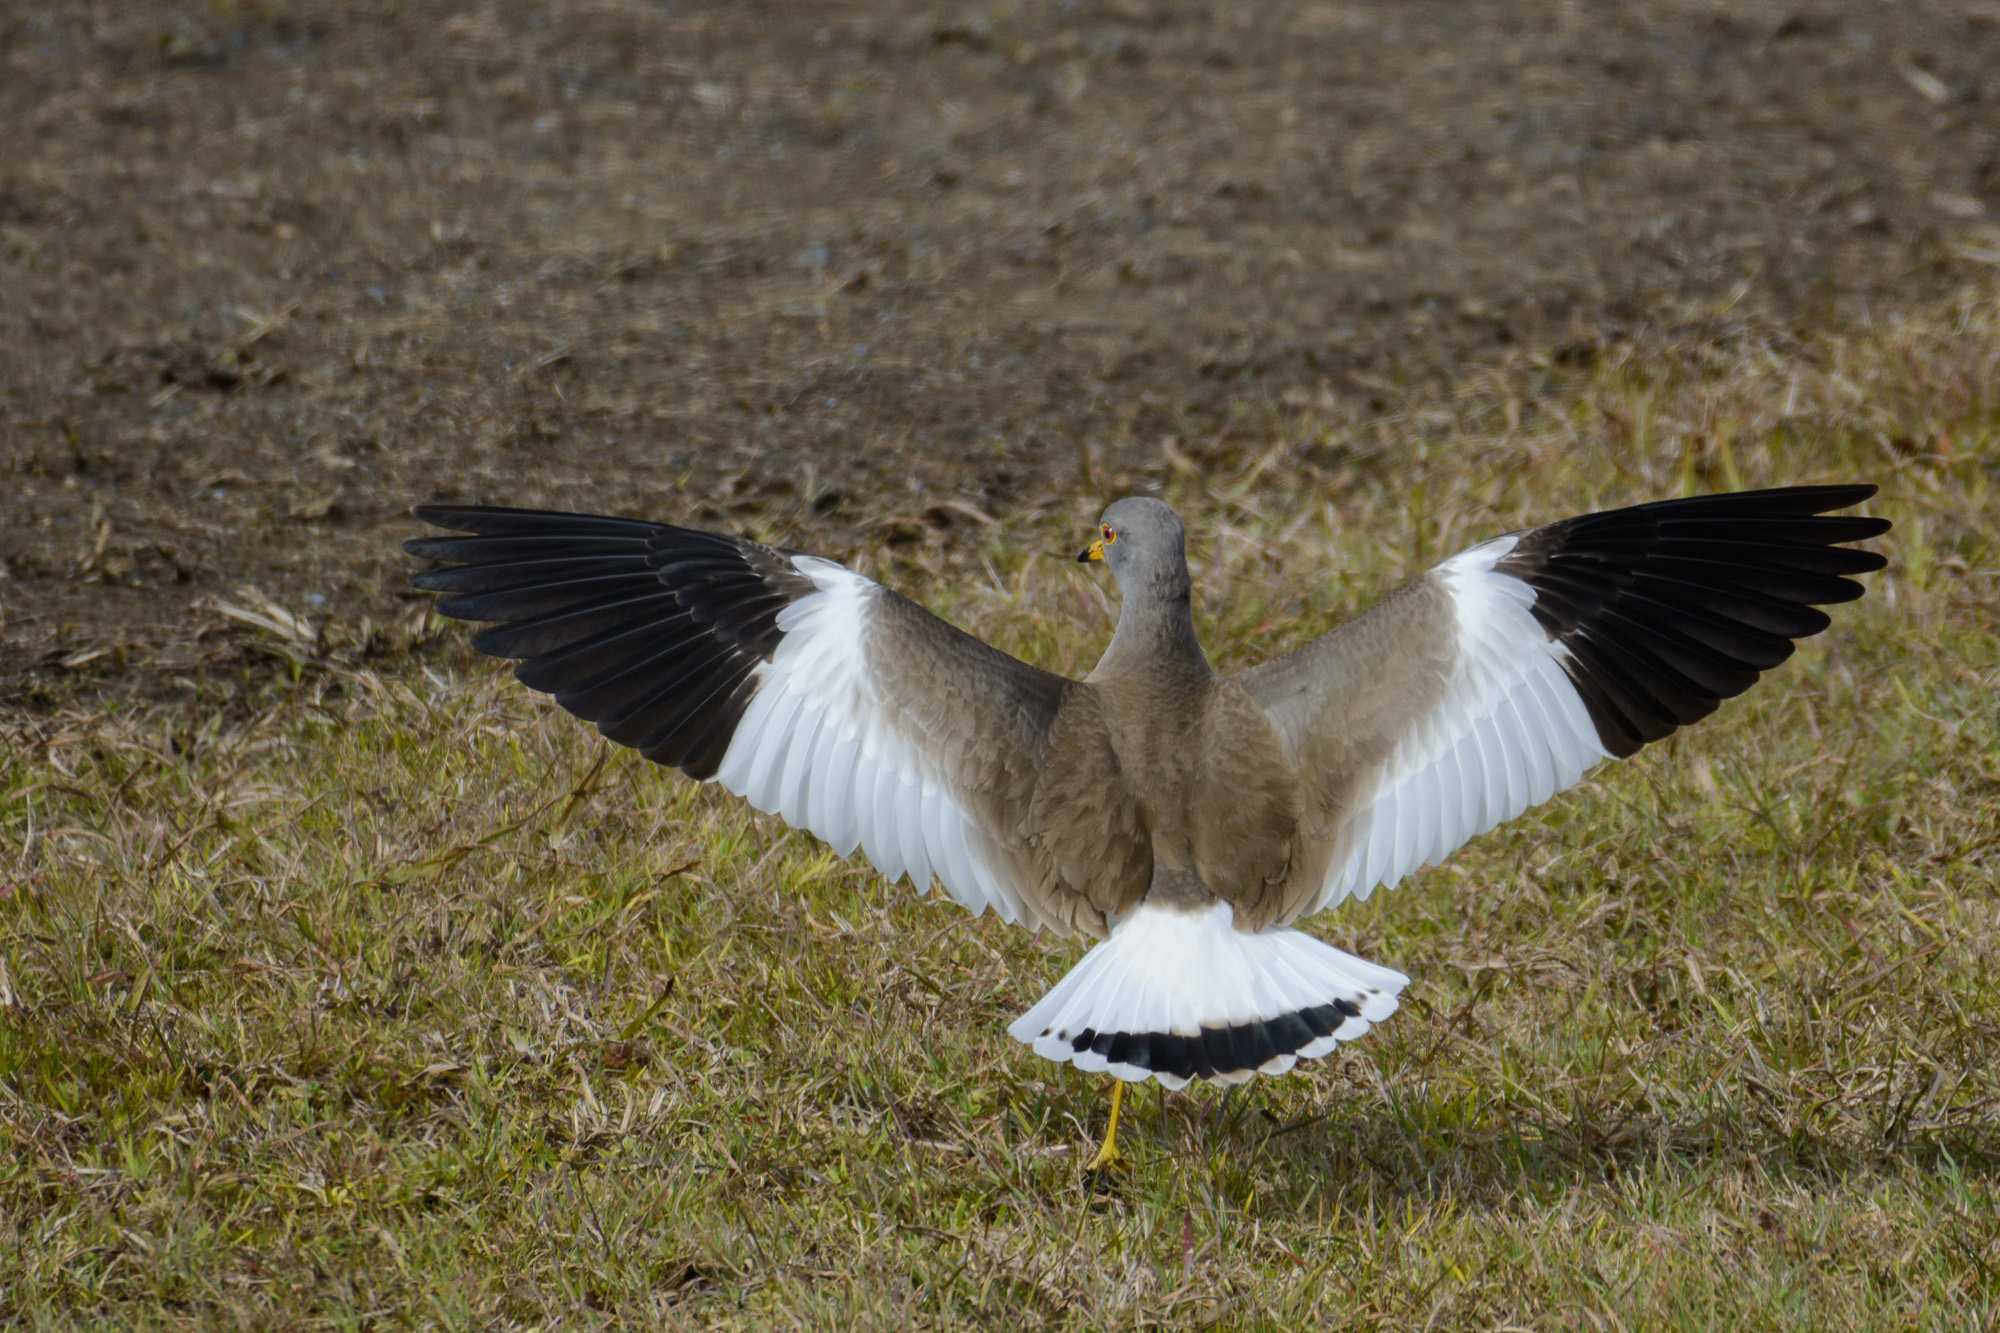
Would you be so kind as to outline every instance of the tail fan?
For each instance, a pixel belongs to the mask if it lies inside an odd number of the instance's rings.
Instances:
[[[1220,902],[1197,912],[1143,905],[1121,920],[1066,976],[1008,1030],[1012,1036],[1047,1058],[1135,1082],[1151,1077],[1176,1090],[1195,1078],[1239,1084],[1255,1073],[1284,1074],[1300,1060],[1325,1056],[1340,1042],[1354,1040],[1394,1012],[1408,977],[1353,956],[1300,931],[1287,929],[1248,934],[1235,929],[1230,904]]]

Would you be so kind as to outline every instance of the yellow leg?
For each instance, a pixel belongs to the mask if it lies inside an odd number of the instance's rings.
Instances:
[[[1107,1133],[1101,1147],[1085,1169],[1089,1171],[1106,1170],[1123,1164],[1125,1160],[1117,1148],[1116,1139],[1124,1086],[1124,1080],[1114,1079],[1114,1085]]]

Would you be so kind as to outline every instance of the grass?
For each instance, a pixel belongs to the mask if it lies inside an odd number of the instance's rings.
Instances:
[[[2000,1080],[2000,634],[2000,305],[1977,295],[1907,322],[1802,341],[1756,337],[1603,353],[1585,370],[1525,358],[1365,434],[1308,404],[1219,469],[1169,449],[1154,476],[1095,477],[1003,521],[849,556],[1007,648],[1073,672],[1085,669],[1109,628],[1100,586],[1047,553],[1073,547],[1109,491],[1157,479],[1196,529],[1204,632],[1228,665],[1295,643],[1478,535],[1590,507],[1718,486],[1879,479],[1892,567],[1790,663],[1714,720],[1617,767],[1406,884],[1313,923],[1319,933],[1415,977],[1405,1009],[1361,1043],[1301,1074],[1236,1090],[1136,1098],[1122,1141],[1136,1168],[1105,1186],[1079,1178],[1104,1112],[1102,1083],[1030,1056],[1002,1031],[1078,953],[889,886],[726,796],[624,756],[467,653],[454,626],[423,659],[339,660],[281,616],[245,626],[289,664],[256,707],[112,707],[7,720],[0,776],[0,1318],[25,1324],[686,1324],[690,1325],[1125,1324],[1964,1327],[2000,1318]],[[1309,443],[1314,470],[1263,444]]]

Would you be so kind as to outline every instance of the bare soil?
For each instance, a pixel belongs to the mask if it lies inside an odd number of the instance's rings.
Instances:
[[[10,3],[0,15],[0,702],[35,709],[82,691],[171,690],[265,670],[237,630],[243,613],[300,615],[359,653],[400,651],[408,506],[431,497],[603,509],[811,534],[830,551],[1083,488],[1143,483],[1170,451],[1201,463],[1279,443],[1298,470],[1371,439],[1371,424],[1502,362],[1575,366],[1611,341],[1870,321],[1993,275],[2000,236],[2000,4],[1412,2],[813,3],[158,3]]]

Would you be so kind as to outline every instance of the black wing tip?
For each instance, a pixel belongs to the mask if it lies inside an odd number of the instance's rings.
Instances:
[[[412,557],[443,561],[452,558],[440,549],[441,545],[459,540],[459,538],[432,537],[407,538],[402,544],[404,552]]]
[[[1816,607],[1858,601],[1866,588],[1849,576],[1884,570],[1890,562],[1883,554],[1844,545],[1890,532],[1889,520],[1865,515],[1832,515],[1878,494],[1874,483],[1854,482],[1728,492],[1671,499],[1579,516],[1532,532],[1497,566],[1524,579],[1535,591],[1534,615],[1550,638],[1563,641],[1571,651],[1563,664],[1606,751],[1621,758],[1712,713],[1721,700],[1743,693],[1764,673],[1791,656],[1797,642],[1826,631],[1832,620]],[[1838,549],[1839,557],[1803,554]]]
[[[455,534],[482,535],[494,531],[493,522],[522,514],[531,514],[535,512],[511,510],[503,507],[438,503],[424,503],[413,506],[410,512],[412,517],[433,527]],[[438,548],[444,544],[462,541],[463,537],[422,536],[405,540],[402,544],[405,553],[416,558],[436,560],[456,560],[455,556]]]
[[[1812,501],[1812,515],[1825,515],[1866,502],[1878,494],[1879,486],[1871,482],[1856,482],[1787,488]],[[1883,535],[1892,530],[1892,520],[1874,515],[1858,515],[1844,518],[1842,542],[1864,540]]]
[[[776,623],[782,609],[815,586],[767,549],[736,537],[632,519],[519,508],[428,503],[412,507],[413,516],[446,532],[403,542],[406,553],[438,563],[411,576],[414,589],[443,595],[432,604],[440,616],[486,624],[469,638],[475,652],[514,663],[515,679],[596,727],[606,738],[703,780],[715,775],[756,692],[757,667],[771,660],[782,634]]]
[[[463,567],[458,565],[441,565],[434,568],[420,571],[410,577],[410,584],[415,590],[426,592],[443,592],[452,591],[451,580]],[[421,540],[405,542],[405,549],[410,555],[429,558],[420,548]],[[444,610],[444,614],[452,616],[452,611]],[[438,605],[442,608],[445,603],[441,601]]]
[[[1577,521],[1627,513],[1638,513],[1660,516],[1706,514],[1745,520],[1760,517],[1806,517],[1827,514],[1863,503],[1878,494],[1879,486],[1871,482],[1840,482],[1724,491],[1667,498],[1578,516]],[[1885,532],[1889,526],[1886,520],[1879,520]]]
[[[415,505],[410,510],[412,517],[436,527],[463,533],[476,533],[482,531],[480,520],[534,515],[544,511],[514,509],[502,506],[454,504],[442,502],[428,502]]]
[[[1771,488],[1761,491],[1754,490],[1742,493],[1751,494],[1792,495],[1825,503],[1827,510],[1849,507],[1871,498],[1879,491],[1879,485],[1871,482],[1839,482]]]
[[[1873,482],[1835,482],[1746,489],[1712,493],[1708,495],[1685,497],[1691,499],[1765,499],[1773,501],[1804,501],[1825,506],[1813,512],[1826,512],[1855,505],[1873,497],[1880,488]]]
[[[731,539],[640,519],[588,513],[501,506],[426,502],[411,506],[411,516],[449,534],[412,537],[402,541],[402,549],[409,557],[436,562],[440,567],[414,576],[411,585],[419,591],[453,591],[457,589],[427,580],[427,574],[448,578],[453,570],[474,570],[532,558],[547,559],[601,550],[605,543],[654,543],[678,537],[706,539],[710,544],[727,542]],[[576,543],[578,550],[558,550],[553,544]]]

